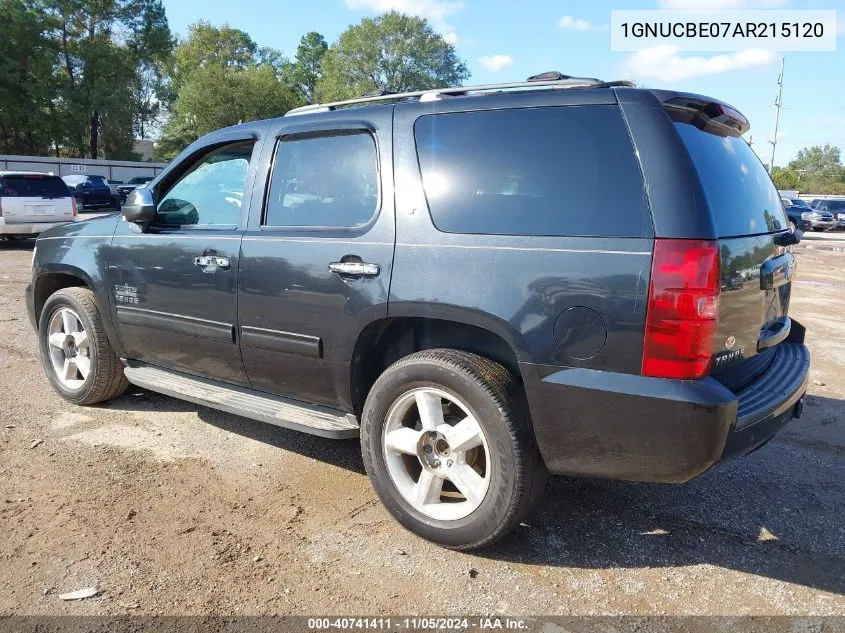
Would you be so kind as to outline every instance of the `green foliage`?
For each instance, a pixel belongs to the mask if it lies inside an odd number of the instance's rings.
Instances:
[[[245,68],[256,63],[258,47],[246,32],[233,28],[226,24],[220,27],[216,27],[205,21],[200,21],[189,26],[187,39],[179,44],[173,52],[172,63],[168,73],[172,88],[176,94],[195,72],[205,67],[233,68]]]
[[[74,156],[132,158],[133,129],[144,126],[158,114],[155,95],[159,68],[169,56],[173,44],[161,0],[0,0],[0,120],[0,151],[33,154],[53,153]]]
[[[470,76],[466,65],[456,54],[454,46],[434,31],[426,20],[392,11],[373,18],[365,18],[358,25],[350,26],[328,50],[322,61],[322,76],[317,85],[319,100],[330,101],[357,97],[375,90],[385,90],[395,92],[460,85]]]
[[[799,190],[800,180],[799,174],[789,167],[781,167],[775,166],[772,171],[772,178],[776,186],[780,190]]]
[[[157,158],[169,160],[197,138],[214,130],[241,122],[280,116],[301,102],[295,92],[281,77],[285,74],[287,62],[278,51],[271,49],[259,49],[248,34],[225,25],[219,28],[201,22],[190,27],[188,39],[175,48],[171,70],[170,82],[175,94],[168,121],[164,126],[156,148]]]
[[[321,63],[328,49],[328,45],[321,34],[313,31],[304,35],[301,39],[297,49],[295,61],[286,68],[286,81],[295,88],[301,99],[306,103],[314,103],[317,84],[322,76]]]
[[[44,36],[54,25],[47,16],[28,3],[18,0],[0,0],[0,152],[16,154],[45,154],[51,150],[53,143],[54,121],[51,117],[56,84],[53,74],[53,66],[57,51],[56,42]]]
[[[783,171],[795,177],[795,186],[785,188],[797,189],[808,193],[829,194],[845,194],[845,168],[842,163],[840,149],[827,143],[823,146],[814,146],[800,150],[795,157]],[[785,175],[779,178],[785,179]]]

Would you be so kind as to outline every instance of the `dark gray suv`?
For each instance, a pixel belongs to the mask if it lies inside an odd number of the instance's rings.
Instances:
[[[802,326],[788,316],[795,260],[790,248],[795,242],[775,186],[742,136],[749,124],[739,111],[708,97],[554,75],[514,84],[434,90],[298,108],[279,119],[243,124],[213,133],[191,145],[146,187],[131,192],[122,213],[50,231],[38,240],[27,300],[47,376],[60,395],[77,404],[91,404],[119,396],[129,383],[239,415],[335,439],[360,437],[366,471],[385,506],[406,528],[448,547],[467,549],[489,545],[519,524],[538,500],[549,472],[657,482],[686,482],[727,458],[757,449],[801,411],[810,364]]]

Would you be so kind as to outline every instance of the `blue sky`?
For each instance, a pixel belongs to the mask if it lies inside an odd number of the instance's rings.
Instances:
[[[802,146],[829,143],[839,146],[845,155],[845,4],[840,0],[603,0],[583,1],[499,0],[312,0],[308,2],[284,0],[208,0],[198,4],[181,0],[164,0],[172,30],[183,37],[189,24],[202,18],[216,25],[225,23],[248,32],[259,45],[276,48],[292,58],[301,35],[310,30],[320,31],[331,44],[348,25],[391,8],[428,18],[436,30],[455,43],[458,54],[466,61],[472,73],[469,83],[521,80],[530,75],[549,70],[604,79],[633,79],[647,86],[703,93],[731,103],[750,118],[752,146],[768,163],[774,127],[776,83],[781,55],[786,59],[782,110],[775,164],[786,164]],[[670,51],[611,52],[608,26],[611,9],[704,8],[747,9],[751,8],[840,9],[837,52],[768,52],[710,53]]]

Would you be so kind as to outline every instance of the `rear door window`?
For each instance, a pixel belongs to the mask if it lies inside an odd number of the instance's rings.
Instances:
[[[421,116],[414,125],[419,164],[434,226],[445,232],[485,234],[571,236],[649,236],[652,229],[641,173],[625,122],[617,106],[564,106],[465,112]]]
[[[379,173],[376,146],[373,136],[367,131],[355,130],[300,136],[285,136],[278,142],[263,225],[270,227],[299,227],[350,228],[362,226],[371,220],[378,209],[379,199]]]
[[[52,198],[69,197],[70,193],[67,186],[60,178],[51,176],[25,175],[17,176],[3,176],[0,194],[5,197],[25,197]]]
[[[714,220],[718,236],[723,238],[770,233],[786,229],[788,222],[776,188],[763,164],[745,140],[739,137],[721,136],[701,130],[688,123],[676,122],[674,124],[694,163]]]

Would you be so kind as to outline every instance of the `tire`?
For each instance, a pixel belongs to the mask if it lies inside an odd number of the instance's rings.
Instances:
[[[129,384],[124,375],[122,363],[109,342],[93,293],[88,288],[72,287],[57,291],[48,298],[41,313],[38,330],[40,354],[43,368],[53,388],[65,399],[77,405],[89,405],[112,399],[122,394]],[[84,366],[81,362],[87,358]]]
[[[488,546],[509,533],[532,510],[544,489],[548,474],[536,444],[521,385],[503,366],[475,354],[449,349],[435,349],[412,354],[391,365],[378,379],[367,396],[361,425],[362,453],[366,471],[385,508],[406,528],[422,537],[452,549],[467,550]],[[465,444],[471,448],[460,450],[472,417],[480,430]],[[464,434],[453,431],[461,423]],[[434,487],[423,486],[423,482],[434,482]]]

